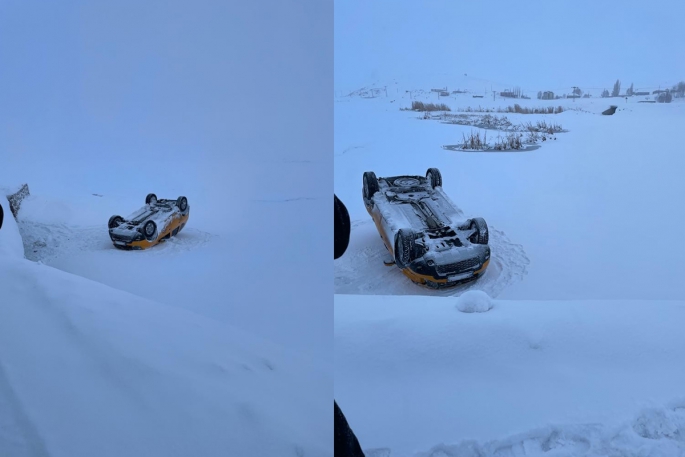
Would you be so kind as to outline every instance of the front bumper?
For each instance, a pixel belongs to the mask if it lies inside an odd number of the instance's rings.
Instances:
[[[476,280],[483,275],[489,264],[490,258],[489,253],[486,259],[480,258],[476,261],[466,262],[461,263],[464,268],[452,271],[446,272],[445,268],[437,267],[434,265],[430,266],[422,259],[417,259],[401,271],[415,283],[434,289],[440,289],[452,287],[465,284]]]

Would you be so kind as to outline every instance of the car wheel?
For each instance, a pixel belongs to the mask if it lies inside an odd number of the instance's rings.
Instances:
[[[435,168],[429,168],[426,173],[426,177],[432,188],[438,187],[442,187],[442,178],[439,169]]]
[[[152,204],[152,205],[156,204],[158,200],[156,195],[153,193],[151,193],[147,195],[145,201],[146,204]]]
[[[374,172],[365,172],[363,175],[363,196],[365,200],[370,202],[375,194],[379,189],[378,180]]]
[[[181,212],[185,212],[188,207],[188,202],[186,197],[182,196],[178,198],[176,204],[179,209]]]
[[[108,222],[108,228],[111,229],[115,228],[122,224],[124,220],[121,216],[115,215],[110,218]]]
[[[471,220],[470,229],[476,229],[469,239],[473,244],[480,244],[484,245],[488,244],[489,240],[489,232],[487,224],[483,218],[478,217]]]
[[[157,229],[156,223],[153,221],[149,221],[145,223],[143,230],[145,237],[149,240],[153,239]]]
[[[410,229],[400,229],[396,235],[395,244],[395,250],[394,255],[396,264],[401,268],[405,268],[413,259],[413,254],[415,250],[415,232]]]

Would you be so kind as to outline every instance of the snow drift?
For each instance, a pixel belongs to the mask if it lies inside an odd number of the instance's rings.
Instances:
[[[633,454],[616,452],[609,455],[635,455],[641,449],[671,451],[685,452],[680,430],[684,429],[685,367],[685,334],[682,330],[685,301],[525,301],[493,300],[493,307],[486,313],[460,313],[451,297],[363,296],[335,295],[335,397],[365,449],[392,450],[391,457],[425,456],[538,455],[557,446],[557,455],[607,455],[602,449],[630,449]]]
[[[236,328],[175,307],[164,305],[43,265],[21,259],[0,257],[0,425],[0,456],[137,456],[240,455],[273,456],[329,455],[331,435],[319,418],[329,416],[331,376],[312,363]]]

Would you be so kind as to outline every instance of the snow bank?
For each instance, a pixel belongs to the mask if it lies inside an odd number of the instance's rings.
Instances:
[[[53,268],[21,259],[0,258],[0,425],[0,455],[26,456],[183,456],[194,455],[213,456],[238,455],[329,456],[332,439],[330,392],[331,376],[323,368],[235,328],[174,307],[153,302]]]
[[[553,425],[542,427],[501,439],[480,443],[470,440],[451,445],[441,444],[433,447],[426,452],[417,452],[416,457],[422,457],[519,456],[535,457],[564,456],[568,457],[583,456],[673,456],[682,455],[685,451],[685,401],[676,401],[664,407],[653,407],[636,414],[634,418],[616,426],[608,426],[601,424]],[[388,449],[375,449],[366,452],[367,457],[380,457],[385,452],[387,456]]]
[[[670,448],[684,450],[680,432],[685,403],[669,405],[683,396],[685,381],[685,334],[682,330],[685,301],[519,301],[499,300],[489,312],[475,316],[455,311],[454,297],[384,296],[335,295],[335,396],[365,449],[390,449],[393,457],[424,455],[525,455],[537,455],[538,449],[559,448],[554,455],[583,455],[585,449],[618,449],[659,449],[667,456]],[[662,436],[658,444],[648,437]],[[434,453],[419,454],[433,448]],[[445,448],[434,448],[442,442]]]

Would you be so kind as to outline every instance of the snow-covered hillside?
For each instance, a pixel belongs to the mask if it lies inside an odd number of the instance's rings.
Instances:
[[[329,395],[330,374],[311,360],[241,330],[237,325],[228,325],[173,306],[151,301],[47,266],[21,259],[1,258],[0,275],[3,280],[0,337],[0,456],[90,456],[153,455],[176,456],[203,455],[330,455],[328,426],[319,419],[329,415],[330,405],[321,400]]]

